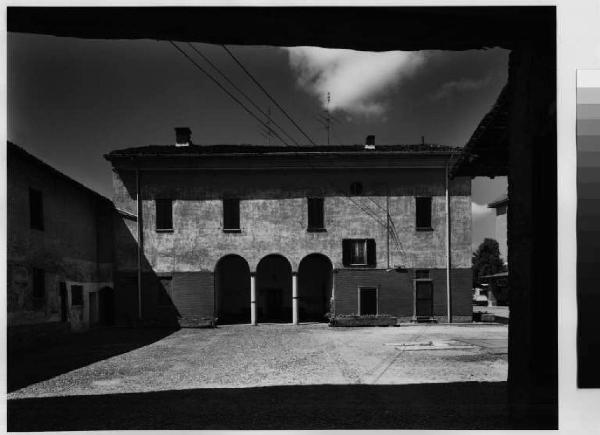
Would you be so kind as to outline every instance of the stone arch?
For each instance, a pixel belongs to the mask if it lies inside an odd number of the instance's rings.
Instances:
[[[299,321],[326,321],[326,315],[330,310],[330,304],[332,295],[333,279],[333,265],[330,259],[326,255],[319,253],[313,253],[304,257],[300,262],[298,269],[298,294],[299,316]]]
[[[214,284],[215,316],[219,324],[250,323],[250,269],[248,263],[242,256],[235,254],[229,254],[220,258],[215,265],[214,274]]]

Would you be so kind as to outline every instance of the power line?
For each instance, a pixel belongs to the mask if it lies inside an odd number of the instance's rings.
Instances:
[[[243,96],[244,96],[249,103],[264,116],[269,120],[289,139],[296,145],[299,143],[292,137],[278,124],[273,120],[270,119],[270,115],[266,113],[245,93],[228,78],[211,60],[192,44],[189,42],[186,44],[194,51],[204,60],[224,79],[237,91]]]
[[[254,77],[235,56],[225,45],[221,45],[224,49],[240,67],[250,78],[265,94],[284,114],[293,124],[308,140],[312,145],[317,145],[304,131],[283,108],[269,93]]]
[[[218,86],[229,96],[242,107],[245,111],[263,125],[267,124],[257,116],[249,109],[234,95],[230,92],[215,78],[196,62],[182,49],[178,46],[172,41],[169,41],[173,46],[197,68],[202,72]],[[285,145],[289,145],[275,132],[274,133]]]

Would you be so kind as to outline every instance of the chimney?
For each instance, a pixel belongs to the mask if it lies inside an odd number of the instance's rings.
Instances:
[[[370,150],[374,150],[375,148],[375,135],[368,135],[366,138],[364,149]]]
[[[179,147],[184,146],[189,146],[191,143],[191,129],[187,127],[177,127],[175,128],[176,136],[176,141],[175,146]]]

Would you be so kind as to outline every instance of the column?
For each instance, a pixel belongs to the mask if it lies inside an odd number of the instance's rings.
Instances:
[[[293,323],[294,325],[298,325],[298,295],[297,276],[297,272],[292,272],[292,303],[293,319]]]
[[[331,316],[335,316],[335,276],[337,272],[335,269],[332,269],[331,278],[331,289],[330,310],[330,314]]]
[[[257,325],[257,321],[256,300],[256,273],[251,271],[250,276],[250,289],[251,293],[250,297],[251,305],[251,325]]]

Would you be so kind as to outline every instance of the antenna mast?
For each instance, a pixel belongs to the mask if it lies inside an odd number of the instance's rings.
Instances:
[[[330,92],[328,92],[327,95],[327,100],[326,119],[327,141],[327,144],[330,145],[330,127],[331,129],[330,121],[331,123],[330,115],[329,106],[331,98],[330,96]]]

